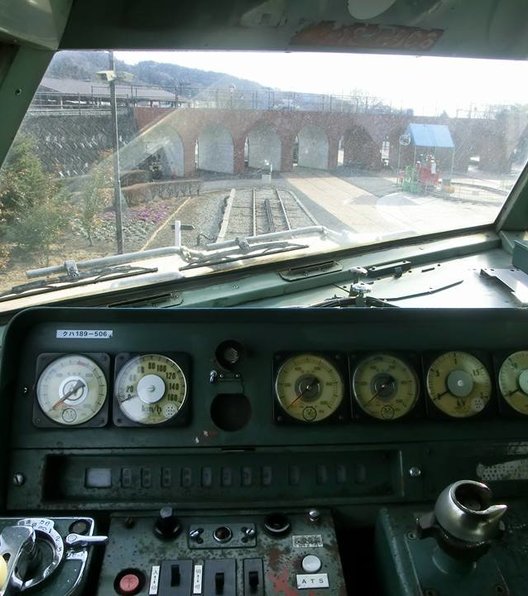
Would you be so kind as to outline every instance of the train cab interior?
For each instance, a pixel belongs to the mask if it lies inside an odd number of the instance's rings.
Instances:
[[[521,0],[0,0],[0,596],[134,596],[339,596],[359,594],[377,596],[526,595],[528,588],[528,223],[528,7]]]

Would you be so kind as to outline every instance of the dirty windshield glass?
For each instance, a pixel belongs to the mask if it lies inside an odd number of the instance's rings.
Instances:
[[[294,53],[290,54],[189,52],[62,52],[56,55],[38,89],[0,175],[2,293],[29,280],[27,272],[47,266],[176,245],[198,250],[236,239],[240,240],[296,229],[306,246],[322,251],[311,231],[323,228],[339,232],[343,248],[492,223],[526,162],[528,151],[528,103],[522,93],[528,67],[523,63],[388,56]],[[273,258],[282,259],[292,255],[279,253]]]

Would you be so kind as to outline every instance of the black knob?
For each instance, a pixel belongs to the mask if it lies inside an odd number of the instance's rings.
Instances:
[[[159,537],[163,539],[173,539],[180,533],[182,528],[179,519],[174,515],[172,507],[167,506],[160,509],[159,515],[154,526],[154,533]]]
[[[272,536],[277,537],[281,537],[287,535],[291,529],[291,525],[289,520],[287,516],[281,513],[274,513],[267,515],[264,521],[264,528],[267,533]]]

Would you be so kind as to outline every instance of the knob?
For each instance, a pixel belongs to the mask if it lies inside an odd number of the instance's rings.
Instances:
[[[281,513],[273,513],[265,517],[264,523],[264,527],[267,533],[272,536],[276,537],[280,537],[285,535],[289,533],[291,526],[290,522],[287,516]]]
[[[166,539],[173,539],[181,532],[181,524],[178,518],[174,515],[172,507],[167,506],[160,509],[159,515],[154,526],[154,532],[159,538]]]
[[[507,510],[507,506],[503,504],[491,505],[491,491],[488,486],[482,483],[468,480],[456,482],[443,490],[436,502],[434,511],[438,524],[450,535],[460,540],[471,543],[477,543],[495,538],[499,530],[499,523],[501,518]]]
[[[453,559],[469,564],[476,561],[488,551],[492,542],[503,534],[503,526],[501,519],[507,509],[507,505],[491,505],[491,490],[484,483],[467,480],[453,483],[444,489],[439,496],[435,504],[434,510],[417,518],[417,531],[420,538],[433,537],[443,552]]]

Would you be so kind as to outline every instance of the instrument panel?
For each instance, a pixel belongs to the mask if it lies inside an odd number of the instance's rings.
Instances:
[[[26,311],[14,319],[6,333],[1,371],[3,418],[8,477],[5,506],[9,509],[70,510],[88,505],[92,510],[146,508],[165,503],[176,493],[181,506],[210,506],[215,502],[306,503],[316,499],[323,506],[390,503],[429,498],[455,478],[471,477],[488,481],[492,475],[508,480],[501,485],[507,493],[514,486],[508,479],[510,466],[501,467],[515,449],[523,449],[528,419],[528,314],[521,310],[411,310],[407,309],[293,310],[234,309],[202,310],[53,308]]]

